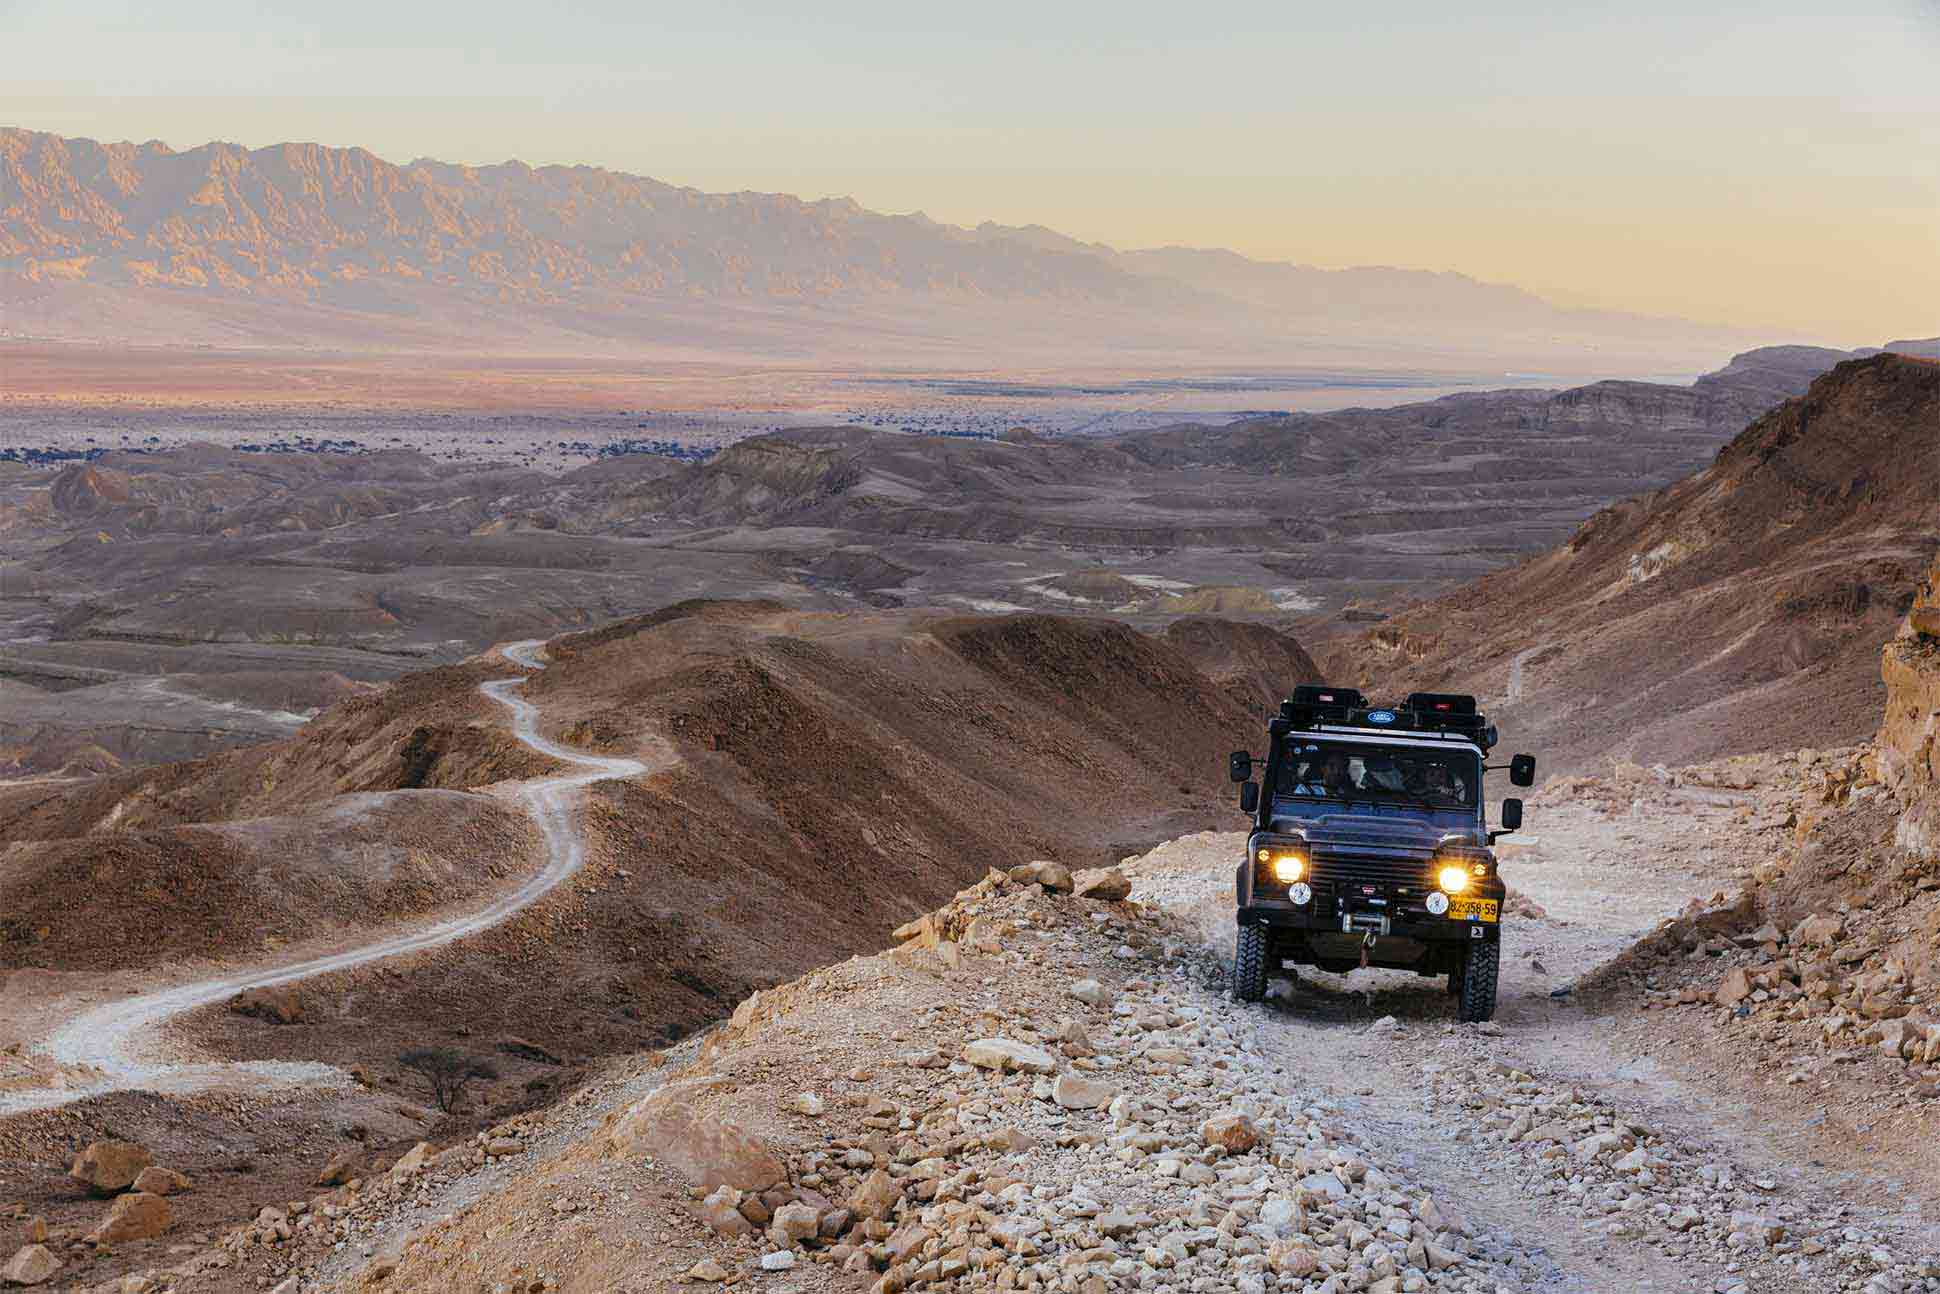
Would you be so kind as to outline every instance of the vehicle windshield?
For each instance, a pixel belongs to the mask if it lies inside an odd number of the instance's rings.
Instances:
[[[1413,804],[1434,808],[1471,809],[1476,805],[1480,781],[1479,761],[1473,751],[1341,742],[1316,742],[1301,735],[1287,738],[1278,770],[1277,793],[1282,796]]]

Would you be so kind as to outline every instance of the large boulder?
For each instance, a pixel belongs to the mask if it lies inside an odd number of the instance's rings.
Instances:
[[[1037,884],[1047,890],[1055,892],[1070,892],[1073,886],[1073,878],[1071,872],[1061,864],[1048,860],[1037,860],[1010,869],[1007,875],[1011,881]]]
[[[1054,1072],[1057,1067],[1056,1058],[1048,1051],[1016,1040],[1004,1038],[979,1038],[967,1042],[962,1051],[962,1059],[974,1066],[1001,1072],[1011,1070],[1043,1074]]]
[[[427,1142],[419,1142],[393,1163],[389,1173],[393,1183],[402,1183],[424,1170],[433,1153],[433,1147]]]
[[[1130,895],[1132,888],[1130,880],[1117,867],[1108,867],[1082,870],[1073,877],[1073,893],[1078,897],[1102,901],[1121,901]]]
[[[97,1194],[110,1194],[123,1190],[132,1185],[142,1170],[150,1165],[152,1157],[146,1149],[134,1143],[112,1139],[93,1142],[82,1151],[70,1168],[69,1176],[88,1185]]]
[[[170,1205],[161,1197],[139,1191],[119,1196],[113,1201],[105,1218],[87,1236],[89,1243],[110,1244],[159,1236],[170,1225]]]
[[[30,1286],[43,1283],[52,1278],[62,1266],[61,1260],[44,1245],[35,1242],[19,1249],[5,1265],[0,1267],[0,1284],[19,1286]]]
[[[783,1184],[788,1176],[785,1164],[761,1139],[728,1118],[703,1111],[697,1102],[721,1083],[716,1079],[692,1079],[668,1085],[625,1110],[609,1134],[609,1147],[619,1155],[634,1157],[652,1156],[709,1194],[724,1184],[743,1191],[763,1191]]]
[[[345,1149],[332,1156],[316,1178],[316,1185],[327,1187],[339,1186],[347,1182],[355,1175],[360,1153],[354,1149]]]

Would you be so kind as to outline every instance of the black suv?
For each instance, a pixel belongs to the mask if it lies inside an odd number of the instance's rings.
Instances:
[[[1488,830],[1482,782],[1496,734],[1469,695],[1415,693],[1397,707],[1372,707],[1357,689],[1302,685],[1271,720],[1261,783],[1252,781],[1255,756],[1238,751],[1229,758],[1230,777],[1241,785],[1240,808],[1255,819],[1236,878],[1237,932],[1233,993],[1242,1002],[1263,998],[1269,974],[1289,962],[1338,973],[1371,966],[1447,975],[1463,1021],[1486,1021],[1494,1014],[1504,889],[1490,845],[1522,824],[1522,801],[1503,800],[1501,830]],[[1532,786],[1536,759],[1519,753],[1506,765],[1513,786]]]

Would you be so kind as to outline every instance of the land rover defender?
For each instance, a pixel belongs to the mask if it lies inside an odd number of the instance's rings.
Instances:
[[[1486,1021],[1494,1015],[1504,890],[1491,847],[1497,838],[1521,827],[1523,804],[1516,797],[1503,800],[1500,829],[1488,829],[1483,774],[1506,767],[1512,786],[1532,786],[1536,759],[1519,753],[1505,766],[1485,763],[1498,735],[1468,695],[1415,693],[1398,706],[1372,706],[1357,689],[1301,685],[1270,723],[1264,757],[1236,751],[1229,757],[1229,776],[1240,785],[1239,808],[1254,819],[1236,881],[1237,925],[1232,994],[1240,1001],[1259,1001],[1270,976],[1290,963],[1338,973],[1369,967],[1411,970],[1423,976],[1446,974],[1462,1021]]]

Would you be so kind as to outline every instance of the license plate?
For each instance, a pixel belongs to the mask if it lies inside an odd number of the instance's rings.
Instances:
[[[1448,915],[1450,919],[1465,920],[1477,920],[1493,923],[1498,922],[1499,901],[1475,897],[1453,897],[1450,901]]]

